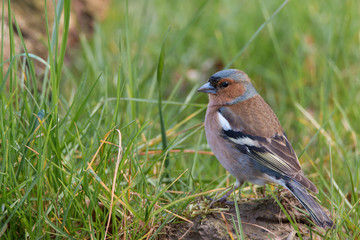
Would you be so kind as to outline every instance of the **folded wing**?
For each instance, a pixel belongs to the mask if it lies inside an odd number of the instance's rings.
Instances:
[[[303,175],[298,159],[290,143],[281,128],[280,129],[268,129],[261,131],[260,127],[266,126],[266,123],[258,123],[257,121],[246,119],[246,115],[239,115],[233,112],[231,108],[227,107],[221,107],[218,113],[219,121],[222,126],[222,137],[233,143],[236,148],[241,152],[249,156],[263,166],[274,171],[282,176],[291,178],[308,189],[316,193],[319,191],[314,184]],[[254,124],[251,129],[246,127],[246,121],[252,121],[252,122],[259,125],[259,135],[254,135]],[[277,121],[276,125],[268,122],[267,126],[280,126],[277,119],[271,110],[271,112],[275,118],[266,121]],[[260,134],[263,132],[268,134]]]

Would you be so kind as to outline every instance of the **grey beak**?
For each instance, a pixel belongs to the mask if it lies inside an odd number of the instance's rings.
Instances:
[[[208,81],[207,83],[202,86],[198,89],[196,90],[199,92],[207,93],[212,94],[216,94],[217,92],[216,88],[212,86]]]

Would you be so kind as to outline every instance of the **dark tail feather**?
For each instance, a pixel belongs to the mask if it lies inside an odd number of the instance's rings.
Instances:
[[[325,229],[326,228],[335,228],[335,226],[333,222],[326,214],[322,209],[321,207],[307,191],[304,187],[300,186],[295,182],[290,181],[286,183],[286,187],[288,188],[304,207],[309,213],[316,224],[321,227]]]

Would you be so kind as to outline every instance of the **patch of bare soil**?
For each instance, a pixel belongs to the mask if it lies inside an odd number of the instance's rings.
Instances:
[[[239,209],[243,232],[247,239],[299,239],[298,235],[277,203],[273,198],[269,197],[261,200],[251,200],[239,203]],[[211,208],[211,213],[199,215],[189,219],[194,223],[185,222],[175,223],[171,224],[167,230],[167,235],[166,239],[198,239],[202,240],[209,239],[215,240],[226,239],[236,239],[236,233],[234,225],[238,225],[235,204],[224,204],[216,203]],[[303,208],[293,195],[286,191],[279,199],[284,207],[291,216],[296,219],[301,234],[303,239],[310,239],[310,230],[312,235],[312,239],[321,239],[321,237],[316,238],[317,233],[321,233],[324,231],[310,223],[309,216],[298,210]]]
[[[10,51],[9,28],[12,28],[14,34],[15,50],[15,54],[24,53],[23,47],[21,43],[20,34],[16,28],[15,19],[18,24],[28,52],[36,55],[46,60],[48,55],[46,23],[46,17],[45,8],[47,12],[49,23],[49,27],[52,29],[55,11],[52,1],[48,1],[46,6],[44,0],[11,0],[11,21],[9,21],[8,12],[8,1],[5,1],[5,5],[4,16],[2,16],[2,11],[0,11],[0,17],[4,18],[4,25],[3,37],[0,30],[0,39],[4,39],[3,46],[3,59],[0,59],[0,63],[10,58]],[[74,49],[78,46],[80,34],[90,37],[94,30],[95,21],[104,19],[111,2],[111,0],[72,0],[71,5],[69,32],[67,43],[68,49]],[[35,69],[39,76],[43,71],[44,66],[37,61],[34,61]],[[62,32],[62,18],[60,24],[60,35]],[[10,63],[5,65],[5,72]],[[62,36],[58,36],[60,42]],[[68,56],[65,60],[69,61]]]

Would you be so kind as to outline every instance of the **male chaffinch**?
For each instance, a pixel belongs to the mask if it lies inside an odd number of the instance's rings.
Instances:
[[[299,201],[309,213],[316,224],[323,228],[334,228],[334,223],[326,214],[321,207],[307,191],[318,193],[317,187],[303,175],[298,159],[275,114],[270,107],[256,91],[247,75],[242,71],[234,69],[220,71],[211,76],[206,84],[201,87],[196,91],[209,94],[209,102],[205,119],[205,130],[208,143],[215,156],[226,170],[236,177],[235,189],[239,188],[245,180],[255,184],[262,185],[270,182],[279,184],[288,189]],[[225,200],[233,190],[219,200]]]

